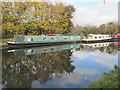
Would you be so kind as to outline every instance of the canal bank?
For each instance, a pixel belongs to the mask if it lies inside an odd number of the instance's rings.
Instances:
[[[10,47],[6,44],[0,44],[0,49],[4,49]]]
[[[12,41],[13,39],[14,38],[9,38],[7,39],[0,39],[0,47],[1,49],[6,48],[8,48],[9,47],[7,43],[5,42],[8,41]]]
[[[120,85],[119,79],[117,78],[119,78],[118,73],[120,69],[119,67],[115,66],[114,65],[114,70],[113,70],[108,73],[104,73],[102,77],[99,79],[95,81],[91,84],[88,85],[84,88],[118,88],[119,86],[117,85]]]
[[[7,45],[6,41],[12,41],[13,39],[14,38],[2,39],[1,37],[0,42],[0,47],[3,48],[7,48],[8,47],[8,43]]]

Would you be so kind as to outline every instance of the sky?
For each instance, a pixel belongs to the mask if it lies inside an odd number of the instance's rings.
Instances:
[[[85,25],[89,26],[91,25],[94,26],[98,26],[105,23],[109,22],[113,22],[111,21],[116,22],[114,21],[118,22],[118,3],[120,0],[105,0],[105,2],[104,4],[104,0],[24,0],[25,1],[39,1],[37,2],[43,1],[55,3],[56,2],[61,2],[66,5],[70,5],[69,4],[73,5],[76,9],[76,10],[73,14],[73,18],[71,20],[76,27],[76,25],[87,26]],[[12,0],[13,1],[24,1],[22,0]],[[11,1],[11,0],[7,0],[7,1]]]
[[[88,26],[92,25],[90,26],[98,26],[105,23],[109,22],[113,22],[111,21],[116,22],[114,21],[118,22],[118,4],[119,0],[105,0],[105,2],[104,4],[104,0],[58,0],[58,2],[62,2],[66,5],[70,4],[74,6],[76,9],[76,10],[73,14],[72,23],[73,21],[74,25]]]

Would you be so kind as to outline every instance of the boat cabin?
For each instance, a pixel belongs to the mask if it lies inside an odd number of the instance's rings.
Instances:
[[[34,42],[41,41],[39,42],[49,41],[47,42],[51,41],[55,41],[53,42],[58,41],[80,41],[80,36],[29,36],[19,35],[15,35],[14,37],[14,41],[17,42]]]
[[[87,38],[85,37],[84,36],[82,40],[89,41],[104,40],[107,40],[112,38],[108,35],[106,34],[89,34]]]

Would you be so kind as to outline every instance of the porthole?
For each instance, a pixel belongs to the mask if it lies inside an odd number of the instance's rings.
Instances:
[[[33,50],[31,50],[31,53],[33,53]]]
[[[54,38],[51,38],[51,40],[54,40]]]
[[[33,41],[33,38],[31,38],[31,41]]]
[[[43,40],[47,40],[47,37],[44,37]]]
[[[68,38],[63,38],[66,40]]]
[[[47,51],[47,49],[42,50],[45,51]]]
[[[55,50],[53,49],[55,48],[51,48],[51,51]]]

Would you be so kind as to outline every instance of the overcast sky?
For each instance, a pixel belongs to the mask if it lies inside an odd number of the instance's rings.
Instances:
[[[104,0],[55,0],[58,2],[63,2],[65,4],[69,4],[73,5],[76,9],[77,10],[73,13],[73,17],[72,22],[76,25],[80,25],[84,26],[87,25],[98,26],[98,25],[112,21],[118,21],[118,4],[119,0],[105,0],[105,2],[104,4]]]
[[[81,26],[89,25],[98,26],[98,25],[112,21],[118,21],[118,3],[120,0],[105,0],[105,4],[104,5],[104,0],[32,0],[33,1],[43,1],[55,3],[56,2],[61,2],[66,5],[70,5],[69,4],[73,5],[76,9],[76,10],[73,14],[72,22],[76,25],[83,25]],[[13,1],[21,1],[19,0],[12,0]],[[8,0],[8,1],[12,1],[10,0]],[[27,0],[30,1],[31,1],[31,0]],[[21,0],[22,1],[24,0]]]

